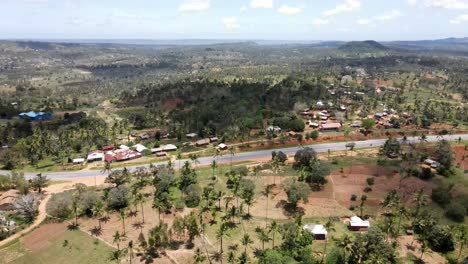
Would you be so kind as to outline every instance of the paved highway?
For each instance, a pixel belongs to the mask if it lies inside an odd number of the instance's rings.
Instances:
[[[237,162],[258,159],[263,159],[271,157],[271,152],[274,150],[280,150],[289,155],[294,155],[296,151],[304,147],[310,147],[318,152],[337,151],[346,149],[345,145],[348,143],[353,141],[348,141],[346,142],[324,143],[290,147],[237,153],[232,158],[233,162]],[[64,180],[76,178],[97,177],[102,177],[107,176],[98,170],[92,170],[90,171],[76,171],[54,172],[47,172],[42,174],[45,175],[49,178],[55,180]],[[386,139],[371,139],[373,140],[358,141],[354,141],[356,143],[355,149],[376,147],[382,146],[385,143]],[[460,135],[429,136],[425,139],[429,142],[436,142],[442,139],[451,141],[455,141],[460,138],[463,140],[468,140],[468,134],[464,134]],[[229,163],[231,159],[231,154],[224,154],[226,155],[216,157],[218,163]],[[199,160],[201,166],[210,165],[215,158],[211,157],[201,157]],[[421,141],[419,137],[408,137],[406,141],[412,143]],[[140,165],[136,166],[131,166],[127,168],[132,171],[139,167],[150,166],[148,165]],[[27,179],[34,177],[37,173],[24,173]],[[8,174],[8,171],[0,171],[0,174]],[[182,165],[186,160],[181,160]],[[175,166],[179,165],[177,160]]]

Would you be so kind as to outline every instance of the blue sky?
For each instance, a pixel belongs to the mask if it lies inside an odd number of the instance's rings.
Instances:
[[[284,0],[0,0],[0,38],[69,39],[108,39],[115,38],[136,39],[253,39],[302,40],[361,40],[365,39],[388,40],[410,40],[468,36],[468,0]]]

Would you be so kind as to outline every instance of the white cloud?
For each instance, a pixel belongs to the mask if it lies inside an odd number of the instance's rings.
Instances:
[[[250,7],[253,8],[273,8],[273,0],[252,0],[250,3]]]
[[[372,22],[371,21],[370,19],[359,19],[358,21],[357,19],[357,24],[362,25],[366,25]]]
[[[248,8],[246,6],[242,6],[240,9],[240,10],[241,13],[245,13],[246,12]]]
[[[345,0],[344,2],[338,5],[333,9],[327,10],[324,12],[324,16],[334,16],[343,13],[355,11],[360,9],[361,8],[361,4],[360,0]]]
[[[363,18],[356,21],[357,24],[362,25],[367,25],[373,23],[386,21],[395,19],[403,15],[399,10],[394,9],[383,13],[380,15],[375,16],[371,18]]]
[[[233,30],[241,27],[240,26],[238,19],[235,17],[226,17],[222,19],[222,23],[224,24],[225,28],[229,30]]]
[[[205,11],[209,9],[210,7],[210,0],[184,0],[179,6],[178,11],[181,12],[196,12]]]
[[[425,5],[427,7],[437,8],[450,9],[468,9],[468,2],[465,0],[426,0]]]
[[[295,15],[301,13],[304,7],[294,7],[286,5],[282,5],[282,6],[278,8],[277,12],[286,15]]]
[[[464,15],[460,15],[456,17],[455,18],[450,20],[450,23],[453,24],[459,24],[463,22],[468,22],[468,14],[462,14]]]
[[[418,0],[407,0],[407,2],[410,6],[414,6],[418,4]]]
[[[376,20],[382,21],[391,20],[396,18],[402,16],[402,13],[399,11],[394,9],[394,10],[389,11],[384,13],[381,15],[375,17]]]
[[[329,22],[328,20],[319,18],[316,18],[315,20],[314,18],[313,25],[318,26],[328,24]]]

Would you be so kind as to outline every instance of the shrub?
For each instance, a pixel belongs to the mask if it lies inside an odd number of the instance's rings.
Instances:
[[[437,252],[446,252],[453,251],[454,249],[454,240],[452,235],[448,229],[447,231],[447,228],[439,226],[434,226],[433,228],[429,229],[427,233],[423,235],[423,238],[428,242],[431,249]]]
[[[60,219],[63,220],[67,219],[71,214],[72,212],[72,196],[70,192],[63,192],[65,193],[53,194],[52,196],[47,204],[47,213],[52,216]]]
[[[357,197],[357,195],[353,194],[352,193],[350,201],[351,200],[352,201],[356,201]]]
[[[435,176],[431,169],[429,168],[422,168],[422,169],[419,175],[419,178],[423,180],[428,180],[434,177]]]
[[[185,192],[186,192],[185,203],[187,206],[188,207],[193,208],[198,206],[200,202],[201,198],[201,189],[198,185],[194,184],[188,186]]]
[[[355,210],[355,206],[353,205],[352,204],[349,208],[349,210],[354,211]]]
[[[457,202],[453,202],[449,204],[445,212],[446,216],[452,220],[456,222],[463,222],[466,214],[466,208],[461,204]]]
[[[444,206],[450,203],[452,198],[450,191],[450,188],[446,186],[440,186],[433,190],[433,191],[431,196],[432,200],[442,206]]]
[[[370,186],[374,185],[375,181],[376,180],[372,177],[368,178],[367,179],[367,184]]]

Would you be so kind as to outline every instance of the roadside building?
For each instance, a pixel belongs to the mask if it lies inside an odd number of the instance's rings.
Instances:
[[[209,138],[211,143],[216,142],[219,140],[218,137],[214,136],[215,137],[211,137]]]
[[[172,151],[176,151],[178,149],[177,146],[176,146],[172,144],[169,144],[161,146],[162,151],[168,152]]]
[[[227,150],[228,148],[228,146],[226,144],[222,143],[218,145],[218,149],[221,150]]]
[[[356,128],[360,128],[362,125],[362,121],[360,120],[355,120],[357,121],[353,121],[350,125],[352,127]]]
[[[277,133],[281,132],[281,128],[278,126],[271,126],[267,127],[266,131],[272,133],[270,132]]]
[[[105,156],[103,152],[99,151],[94,151],[89,153],[86,159],[89,162],[100,161],[104,160],[104,156]]]
[[[337,131],[341,128],[341,124],[339,123],[324,123],[326,124],[321,124],[319,128],[321,132],[322,131]]]
[[[141,144],[137,144],[132,147],[135,148],[136,151],[140,153],[144,152],[144,151],[148,149],[143,145]]]
[[[85,161],[85,159],[83,158],[76,158],[72,160],[72,163],[75,165],[79,165],[84,163]]]
[[[186,138],[191,139],[193,139],[197,137],[197,134],[195,133],[188,133],[187,135],[186,133]]]
[[[122,149],[115,152],[114,159],[117,161],[123,161],[130,160],[134,159],[139,158],[142,156],[141,153],[128,149]]]
[[[115,149],[115,146],[113,145],[109,145],[101,147],[101,150],[104,151],[111,151]]]
[[[202,139],[197,141],[196,141],[195,145],[198,147],[206,146],[210,144],[210,139]]]

